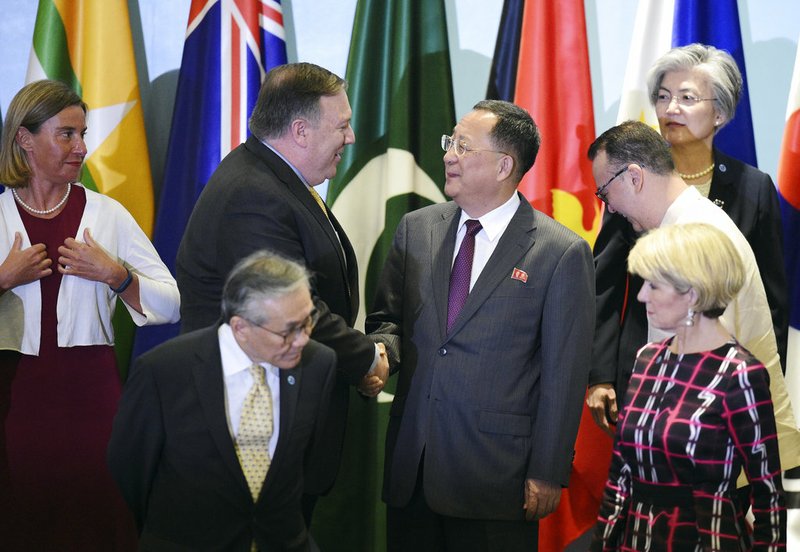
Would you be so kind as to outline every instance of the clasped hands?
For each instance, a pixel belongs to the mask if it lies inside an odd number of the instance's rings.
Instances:
[[[384,387],[389,377],[389,363],[384,343],[376,343],[379,351],[379,357],[373,371],[365,375],[357,388],[360,393],[368,397],[376,397]]]

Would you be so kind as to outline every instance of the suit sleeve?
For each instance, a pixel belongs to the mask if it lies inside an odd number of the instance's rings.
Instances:
[[[307,265],[305,248],[294,210],[283,200],[264,192],[262,188],[242,186],[239,193],[233,197],[226,209],[218,253],[220,273],[227,274],[239,260],[260,249],[266,249]],[[338,358],[337,367],[350,383],[357,384],[370,368],[375,356],[374,344],[360,332],[349,327],[343,318],[332,311],[320,296],[314,282],[316,275],[311,274],[312,297],[320,317],[311,337],[335,350]]]
[[[141,357],[134,366],[126,384],[114,422],[107,453],[108,464],[112,475],[120,489],[125,500],[134,514],[137,526],[141,532],[146,517],[148,501],[153,480],[157,471],[165,436],[162,420],[161,401],[151,366]]]
[[[596,306],[596,321],[593,345],[591,366],[588,383],[592,385],[604,383],[616,384],[619,360],[618,353],[621,337],[621,322],[626,296],[627,260],[633,231],[629,224],[622,216],[606,212],[606,214],[594,247],[594,257],[596,284],[595,300]]]
[[[564,486],[568,483],[574,444],[581,415],[587,380],[595,319],[595,282],[591,251],[585,240],[575,240],[565,251],[551,276],[546,293],[541,325],[542,340],[541,349],[542,364],[539,396],[536,408],[536,421],[531,448],[531,457],[528,470],[528,478],[545,480]]]
[[[365,327],[370,337],[385,344],[392,374],[400,369],[401,359],[400,352],[402,340],[403,316],[403,299],[405,276],[405,256],[408,224],[405,215],[397,227],[392,247],[385,262],[377,288],[374,304],[374,311],[367,316]]]
[[[785,372],[788,338],[788,308],[789,304],[787,282],[783,253],[783,233],[779,203],[775,186],[768,174],[762,174],[765,182],[759,189],[761,196],[759,202],[760,207],[752,236],[750,241],[764,286],[771,313],[781,364]]]

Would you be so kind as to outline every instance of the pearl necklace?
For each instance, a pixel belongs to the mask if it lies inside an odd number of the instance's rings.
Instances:
[[[714,169],[715,163],[711,162],[713,163],[705,169],[699,172],[691,174],[678,173],[680,177],[686,180],[691,180],[699,178],[708,174]]]
[[[66,203],[71,191],[71,183],[68,183],[66,192],[61,200],[52,208],[44,210],[38,210],[28,205],[21,199],[16,190],[16,188],[12,188],[12,193],[16,201],[25,209],[31,213],[37,215],[48,215],[58,210]]]

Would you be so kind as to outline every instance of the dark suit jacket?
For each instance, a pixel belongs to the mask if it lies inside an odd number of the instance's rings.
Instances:
[[[308,493],[319,494],[331,488],[339,465],[347,414],[350,382],[357,385],[374,360],[374,343],[352,328],[358,312],[358,273],[355,255],[344,231],[331,212],[328,220],[305,186],[289,165],[252,136],[223,159],[199,197],[182,240],[176,260],[177,281],[181,295],[182,332],[211,325],[219,318],[221,293],[226,276],[237,262],[256,250],[268,249],[303,263],[312,274],[312,297],[321,317],[311,337],[335,350],[340,377],[332,399],[326,436],[329,454],[322,464],[307,474]]]
[[[308,549],[308,537],[300,506],[303,483],[303,464],[319,452],[315,447],[321,432],[329,395],[335,380],[335,355],[330,349],[312,341],[305,347],[299,367],[280,371],[280,430],[277,447],[258,500],[254,502],[237,458],[234,443],[227,424],[223,377],[216,325],[172,339],[138,359],[126,384],[114,425],[108,451],[109,468],[136,518],[141,534],[140,549],[156,551],[248,551],[254,538],[262,551]]]
[[[624,396],[637,352],[647,341],[647,320],[644,306],[635,299],[643,282],[640,278],[627,275],[627,256],[638,236],[624,217],[606,212],[594,249],[597,284],[597,322],[589,384],[614,383],[619,401]],[[769,175],[714,149],[715,166],[709,198],[723,209],[737,225],[753,250],[769,303],[781,362],[785,367],[788,333],[788,294],[783,254],[781,215],[776,189]]]
[[[406,215],[400,223],[378,287],[376,310],[367,319],[367,328],[389,348],[393,372],[399,372],[396,395],[391,408],[387,438],[383,497],[390,506],[403,507],[412,495],[424,450],[424,493],[429,506],[440,514],[465,518],[522,520],[524,479],[539,479],[567,485],[585,388],[594,320],[594,275],[589,244],[564,227],[536,210],[523,200],[471,292],[450,334],[446,333],[449,281],[460,209],[452,202],[427,207]],[[526,272],[526,276],[511,277],[516,268]]]

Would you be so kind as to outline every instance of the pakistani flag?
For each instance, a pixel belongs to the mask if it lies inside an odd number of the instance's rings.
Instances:
[[[371,307],[377,281],[399,220],[407,212],[443,200],[444,172],[440,136],[451,133],[455,120],[444,2],[439,0],[358,0],[347,72],[356,143],[346,149],[335,179],[330,183],[327,200],[353,244],[358,260],[362,302],[357,326],[363,329],[364,312]],[[385,510],[380,498],[383,464],[383,446],[391,395],[384,392],[380,403],[352,396],[343,463],[333,493],[319,502],[311,531],[323,551],[379,551],[385,549]]]
[[[80,182],[86,187],[114,198],[130,212],[147,235],[151,235],[154,215],[151,173],[134,55],[127,0],[40,0],[34,30],[33,43],[26,81],[30,82],[47,78],[65,82],[77,92],[88,106],[86,145],[88,150]],[[116,351],[120,367],[124,371],[129,359],[133,327],[126,309],[118,308],[115,315]]]

